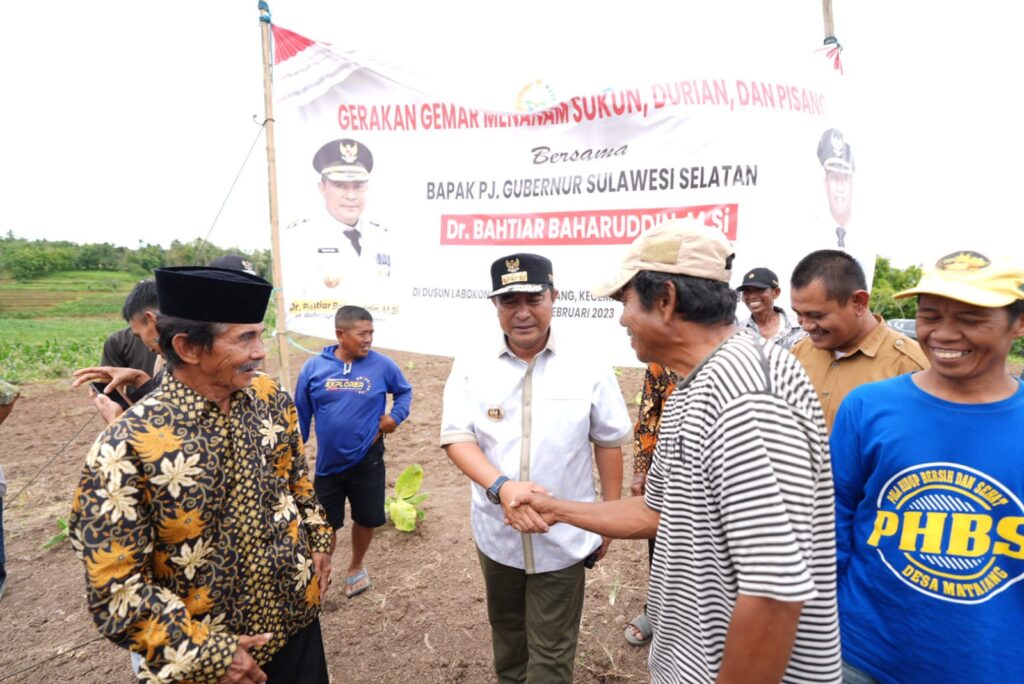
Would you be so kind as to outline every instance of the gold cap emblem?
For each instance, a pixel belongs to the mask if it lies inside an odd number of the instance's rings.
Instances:
[[[347,144],[342,142],[339,146],[339,151],[343,161],[350,164],[355,163],[358,158],[358,143]]]
[[[845,145],[842,134],[838,131],[834,131],[831,136],[830,141],[834,157],[842,157],[844,151]]]
[[[505,262],[508,271],[511,273],[518,271],[520,264],[520,260],[517,258],[513,259],[507,259]]]
[[[951,271],[971,271],[981,269],[990,265],[991,261],[986,257],[979,253],[971,251],[962,251],[947,255],[937,262],[936,268],[940,270]]]

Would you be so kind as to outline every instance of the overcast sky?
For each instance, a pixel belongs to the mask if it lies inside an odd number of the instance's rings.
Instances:
[[[115,0],[89,5],[59,1],[8,3],[4,10],[6,62],[0,73],[4,104],[0,108],[2,194],[0,230],[18,237],[110,242],[136,247],[140,241],[163,244],[205,236],[259,129],[253,118],[263,119],[260,30],[255,2],[180,2],[163,5]],[[842,58],[857,107],[848,116],[857,123],[855,197],[869,197],[870,206],[854,203],[859,222],[869,221],[886,236],[878,250],[899,265],[925,262],[959,247],[1019,254],[1024,246],[1013,199],[1020,194],[1017,166],[1022,154],[1018,32],[1023,14],[1017,3],[834,0],[837,33],[846,48]],[[279,0],[271,3],[275,23],[305,35],[415,68],[455,64],[446,71],[454,78],[471,79],[487,68],[523,82],[578,69],[632,69],[642,83],[646,53],[689,36],[710,36],[755,60],[776,41],[797,41],[813,50],[822,40],[821,0],[792,2],[552,3],[527,0],[484,14],[480,3],[457,0],[427,3],[336,3]],[[265,140],[262,136],[210,238],[221,247],[269,248]]]

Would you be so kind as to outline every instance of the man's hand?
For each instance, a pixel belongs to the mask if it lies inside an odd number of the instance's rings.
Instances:
[[[506,523],[521,532],[547,532],[555,522],[555,507],[558,501],[542,490],[528,491],[521,494],[516,494],[510,502],[509,508],[506,512]],[[506,484],[501,491],[504,506]],[[509,510],[515,513],[515,517],[507,511]]]
[[[321,605],[323,603],[330,584],[330,578],[332,570],[331,565],[331,554],[315,552],[313,552],[312,556],[315,574],[318,579]]]
[[[647,476],[647,472],[638,472],[634,474],[630,489],[632,496],[642,496],[644,493]]]
[[[218,680],[218,684],[261,684],[267,681],[267,676],[248,652],[252,649],[264,646],[272,636],[269,632],[255,636],[240,635],[238,645],[232,662],[229,666],[226,673]]]
[[[74,379],[71,385],[72,388],[76,388],[86,383],[94,381],[108,384],[104,392],[108,394],[121,388],[132,387],[138,388],[150,380],[150,376],[142,370],[124,367],[99,366],[79,369],[73,372]]]
[[[597,552],[597,559],[598,561],[602,560],[605,556],[612,541],[611,537],[602,537],[602,543]]]
[[[522,507],[516,505],[516,501],[533,493],[546,494],[546,490],[541,486],[529,481],[525,482],[510,480],[503,484],[499,491],[499,495],[506,522],[521,532],[548,532],[548,526],[540,515],[528,506]]]
[[[380,418],[379,425],[379,429],[382,434],[391,434],[397,429],[398,425],[396,421],[389,415],[385,415]]]
[[[93,403],[103,419],[108,425],[112,424],[123,412],[122,407],[105,394],[98,394],[91,387],[90,389]]]

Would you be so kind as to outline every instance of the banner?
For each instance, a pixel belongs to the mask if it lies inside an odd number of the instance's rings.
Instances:
[[[715,68],[716,61],[681,62],[673,78],[653,80],[638,72],[631,83],[565,96],[539,78],[509,89],[511,105],[506,111],[477,105],[472,83],[462,93],[432,89],[428,79],[288,33],[286,59],[278,55],[275,83],[284,293],[289,331],[334,339],[333,313],[343,304],[362,305],[374,314],[378,347],[452,356],[465,347],[500,342],[496,318],[489,299],[491,261],[518,252],[538,253],[552,259],[557,290],[553,326],[558,336],[618,365],[638,365],[618,319],[622,307],[589,291],[616,272],[626,245],[663,220],[691,216],[724,232],[736,245],[735,280],[751,267],[766,266],[779,274],[788,303],[788,276],[798,259],[817,248],[844,248],[870,269],[875,245],[850,222],[856,139],[837,111],[838,74],[809,48],[802,68],[790,62],[774,71],[768,62]],[[739,303],[737,316],[750,315]]]

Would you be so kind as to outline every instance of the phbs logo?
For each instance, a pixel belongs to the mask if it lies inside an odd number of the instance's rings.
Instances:
[[[886,484],[879,495],[873,530],[866,544],[876,548],[882,560],[893,573],[913,589],[941,600],[969,604],[985,602],[1024,577],[1024,507],[1014,493],[1000,482],[979,471],[956,464],[938,462],[919,465],[896,474]]]

